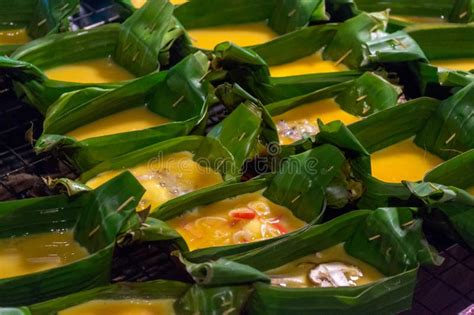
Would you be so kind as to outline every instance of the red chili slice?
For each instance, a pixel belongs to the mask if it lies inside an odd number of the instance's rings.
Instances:
[[[243,208],[241,209],[236,209],[229,211],[229,216],[230,216],[236,219],[249,220],[255,219],[256,215],[255,211],[252,210],[247,208]]]

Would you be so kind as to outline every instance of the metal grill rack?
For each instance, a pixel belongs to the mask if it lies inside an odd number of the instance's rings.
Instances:
[[[44,177],[65,177],[76,178],[76,173],[68,164],[52,154],[36,155],[31,146],[31,139],[37,139],[41,132],[42,118],[41,114],[17,98],[12,91],[9,82],[0,81],[0,200],[9,200],[48,195],[52,193],[43,182]],[[407,315],[438,314],[457,314],[474,302],[474,252],[460,244],[446,246],[435,241],[446,260],[441,267],[422,268],[419,273],[417,286],[412,310],[402,313]],[[154,242],[139,245],[120,248],[115,252],[112,275],[113,281],[145,281],[160,278],[191,281],[175,258],[170,256],[170,252],[175,249],[168,242]],[[123,21],[125,9],[109,0],[104,1],[82,0],[80,13],[70,18],[74,29],[95,27],[106,23]],[[211,109],[208,125],[215,125],[227,111],[221,106]]]

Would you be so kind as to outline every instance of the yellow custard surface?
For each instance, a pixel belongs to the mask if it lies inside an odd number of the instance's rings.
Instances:
[[[170,122],[170,120],[152,112],[145,106],[141,106],[122,111],[105,117],[80,127],[66,134],[77,139],[76,140],[80,141],[91,138],[141,130],[154,127]]]
[[[0,29],[0,45],[17,45],[24,44],[30,41],[31,40],[27,33],[26,29],[21,28],[19,29]]]
[[[291,211],[287,208],[276,204],[267,199],[260,193],[256,192],[242,195],[199,207],[167,222],[171,226],[184,238],[190,250],[218,246],[246,243],[275,237],[298,229],[304,226],[305,222],[295,217]]]
[[[148,1],[146,0],[131,0],[133,7],[138,9],[142,7]],[[187,0],[170,0],[170,3],[174,5],[178,5],[183,4],[189,1]]]
[[[434,24],[445,23],[446,21],[447,20],[442,17],[433,17],[413,16],[391,15],[390,17],[403,22],[419,24]]]
[[[398,183],[403,180],[412,181],[417,181],[423,179],[425,173],[432,169],[443,162],[443,160],[419,147],[410,139],[406,140],[371,154],[372,175],[376,178],[385,182]]]
[[[172,315],[176,314],[173,305],[175,300],[169,299],[152,300],[131,299],[127,300],[93,300],[58,312],[58,315]]]
[[[336,63],[330,60],[323,60],[321,53],[316,53],[311,55],[286,64],[279,65],[270,67],[271,76],[276,77],[280,77],[301,75],[317,73],[325,73],[338,72],[343,71],[348,69],[344,65]]]
[[[115,63],[112,58],[108,57],[77,62],[75,63],[67,64],[45,70],[45,75],[50,79],[54,80],[81,83],[107,83],[131,80],[135,78],[132,74],[125,69]]]
[[[440,67],[453,70],[466,71],[474,70],[474,58],[470,59],[462,59],[440,60],[435,60],[431,62],[434,66]]]
[[[319,132],[317,121],[318,118],[325,123],[328,123],[335,120],[340,120],[347,125],[359,120],[360,118],[352,115],[341,109],[334,99],[325,99],[319,101],[302,105],[292,109],[282,114],[273,117],[279,135],[280,143],[284,145],[290,144],[301,139],[306,135],[313,135]]]
[[[0,279],[8,278],[30,274],[55,268],[74,262],[88,256],[87,250],[74,240],[73,231],[56,231],[4,239],[0,239]]]
[[[139,165],[129,168],[130,171],[144,187],[146,191],[140,203],[138,211],[143,210],[149,206],[153,209],[174,198],[196,190],[218,184],[223,182],[222,175],[211,168],[203,166],[193,160],[193,153],[184,151],[163,156],[159,156]],[[86,185],[92,188],[96,188],[121,173],[124,169],[110,171],[100,174],[87,182]]]
[[[360,271],[359,275],[352,278],[352,286],[367,284],[381,279],[385,276],[372,266],[362,261],[347,254],[342,243],[313,254],[301,258],[277,268],[266,272],[270,277],[273,285],[284,287],[295,288],[322,287],[310,280],[309,275],[310,270],[321,264],[332,263],[342,263],[349,267],[355,267]]]
[[[188,30],[188,33],[193,43],[193,46],[203,49],[213,50],[216,45],[222,42],[229,41],[243,47],[261,44],[270,41],[278,36],[266,23],[260,22],[258,23],[252,23],[228,25]]]

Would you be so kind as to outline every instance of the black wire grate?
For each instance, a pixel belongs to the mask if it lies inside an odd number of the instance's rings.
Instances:
[[[0,80],[0,200],[9,200],[48,195],[52,193],[45,184],[43,178],[48,177],[76,177],[74,170],[66,163],[52,153],[36,155],[31,146],[31,139],[37,139],[41,133],[42,117],[36,110],[16,98],[9,83]],[[406,315],[441,314],[457,314],[474,303],[474,252],[461,244],[454,244],[440,252],[446,259],[441,267],[422,268],[419,273],[412,310],[402,313]],[[174,247],[167,242],[152,242],[144,244],[118,248],[115,253],[112,274],[112,281],[144,281],[162,278],[186,281],[191,281],[175,258],[170,255]],[[74,29],[87,29],[107,23],[123,21],[126,16],[123,8],[112,1],[99,1],[89,0],[81,2],[81,11],[70,19]],[[215,125],[227,113],[224,107],[218,106],[210,109],[209,126]]]

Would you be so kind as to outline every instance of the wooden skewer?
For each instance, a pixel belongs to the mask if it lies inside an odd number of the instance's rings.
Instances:
[[[295,9],[291,11],[290,11],[287,16],[289,17],[293,16],[296,12],[296,9]]]
[[[291,199],[291,203],[295,203],[301,196],[301,195],[302,194],[298,195],[292,200]]]
[[[335,62],[335,65],[338,65],[352,53],[352,49],[351,49],[343,55],[340,59]]]
[[[359,97],[356,99],[356,102],[359,102],[364,100],[369,96],[367,95],[363,95]]]
[[[130,197],[122,204],[118,207],[116,211],[117,213],[123,210],[128,204],[134,200],[136,199],[132,196]]]
[[[100,228],[100,225],[99,225],[93,229],[88,235],[90,237],[96,233]]]
[[[123,203],[118,207],[116,211],[117,213],[123,210],[128,204],[134,200],[135,200],[135,197],[131,196]],[[100,229],[101,225],[100,224],[94,228],[88,235],[90,237],[96,233]],[[105,218],[106,220],[110,215],[110,214]]]
[[[454,133],[446,140],[445,144],[449,144],[456,136],[456,133]]]
[[[176,102],[172,105],[173,108],[177,106],[184,98],[184,94],[183,96],[179,97]]]
[[[47,19],[44,19],[40,21],[37,25],[39,27],[47,22]]]

